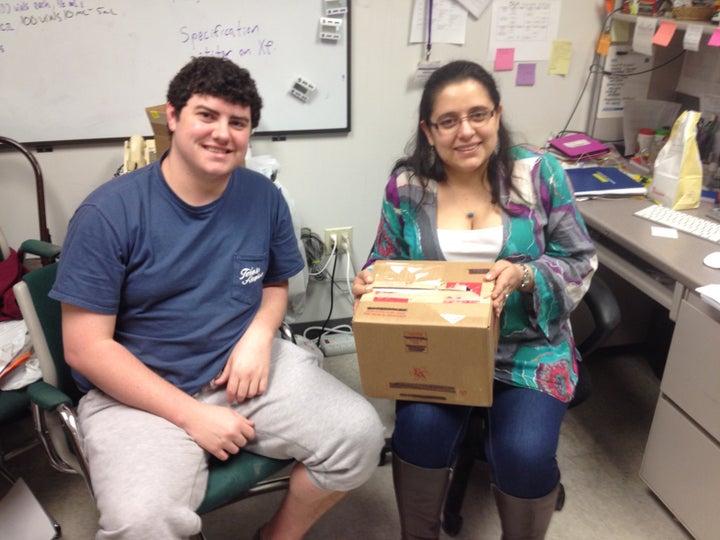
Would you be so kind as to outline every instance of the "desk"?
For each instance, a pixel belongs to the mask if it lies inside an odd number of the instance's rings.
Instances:
[[[720,312],[705,303],[693,289],[711,283],[720,283],[720,271],[703,266],[702,260],[709,252],[720,250],[720,245],[679,232],[678,240],[651,236],[652,222],[633,216],[634,212],[650,204],[647,200],[624,199],[583,201],[578,205],[597,246],[600,263],[667,308],[675,326],[660,389],[660,393],[640,472],[641,478],[697,539],[716,538],[720,527],[720,355]],[[690,212],[702,217],[708,206]]]

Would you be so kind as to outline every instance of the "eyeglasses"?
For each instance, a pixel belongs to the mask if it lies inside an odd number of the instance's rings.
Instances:
[[[488,122],[490,118],[494,116],[495,110],[482,109],[474,111],[462,116],[450,116],[444,117],[436,123],[428,122],[428,124],[442,132],[448,133],[453,132],[458,129],[463,120],[467,120],[470,125],[475,128],[481,127]]]

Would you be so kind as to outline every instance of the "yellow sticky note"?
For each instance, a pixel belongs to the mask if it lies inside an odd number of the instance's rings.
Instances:
[[[549,65],[549,74],[554,75],[567,75],[569,71],[569,66],[572,47],[571,41],[567,40],[554,40],[552,44],[550,64]]]
[[[615,43],[620,42],[630,42],[630,22],[626,21],[613,20],[612,22],[610,31],[611,41]]]

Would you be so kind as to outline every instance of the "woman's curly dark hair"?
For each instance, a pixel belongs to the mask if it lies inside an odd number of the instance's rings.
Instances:
[[[178,114],[194,94],[207,95],[223,99],[231,103],[249,107],[251,114],[251,125],[253,129],[259,125],[262,102],[255,83],[248,70],[242,68],[227,58],[211,57],[195,57],[178,72],[169,84],[167,95],[167,100],[175,109]]]
[[[494,79],[486,70],[476,63],[470,61],[458,60],[449,63],[436,70],[425,84],[419,107],[419,115],[417,131],[409,146],[407,156],[397,161],[394,167],[408,167],[425,185],[430,178],[443,183],[447,177],[444,164],[433,155],[433,150],[420,126],[420,121],[430,126],[433,107],[437,96],[447,85],[471,79],[475,80],[487,90],[496,110],[500,104],[500,94]],[[499,180],[504,177],[511,183],[512,163],[510,152],[512,144],[510,135],[501,118],[498,133],[498,144],[488,163],[488,177],[490,184],[493,203],[499,203]]]

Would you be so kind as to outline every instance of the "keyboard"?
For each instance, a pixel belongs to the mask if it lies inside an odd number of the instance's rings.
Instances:
[[[652,205],[634,213],[634,215],[648,220],[660,225],[676,229],[684,232],[710,241],[716,243],[720,243],[720,223],[674,210],[658,205]]]

